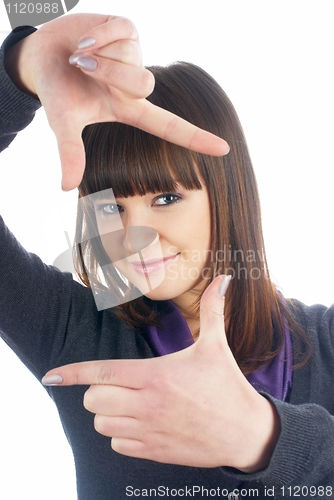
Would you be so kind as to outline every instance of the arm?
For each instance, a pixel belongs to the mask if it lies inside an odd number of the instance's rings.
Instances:
[[[27,126],[32,120],[36,111],[41,105],[38,99],[29,95],[21,90],[13,81],[14,77],[12,70],[16,67],[11,61],[10,53],[18,43],[22,39],[34,32],[35,28],[24,27],[26,28],[18,28],[11,33],[4,42],[0,51],[0,147],[0,151],[6,148],[12,141],[18,132]]]
[[[301,325],[311,341],[313,351],[311,361],[305,366],[294,371],[292,392],[289,403],[278,401],[266,395],[276,407],[281,423],[281,433],[272,457],[268,467],[258,473],[247,476],[228,470],[229,474],[236,478],[248,481],[256,480],[261,481],[269,487],[275,486],[275,494],[280,498],[288,497],[290,489],[297,495],[299,487],[305,486],[304,492],[308,492],[307,498],[332,498],[334,491],[334,402],[333,396],[334,338],[334,306],[328,308],[324,306],[316,305],[310,307],[294,300],[292,312],[296,315],[296,322]]]
[[[35,375],[39,377],[43,366],[49,366],[52,351],[55,356],[60,350],[65,337],[65,331],[67,303],[71,297],[71,275],[63,275],[50,267],[44,265],[37,257],[25,251],[10,232],[0,216],[0,335]],[[13,50],[18,46],[24,38],[36,31],[35,28],[24,27],[15,29],[6,39],[1,47],[0,58],[0,151],[6,148],[13,140],[18,132],[27,126],[33,119],[36,111],[41,105],[40,101],[26,92],[15,78],[13,72],[15,58]],[[61,311],[60,321],[58,325],[50,311]]]

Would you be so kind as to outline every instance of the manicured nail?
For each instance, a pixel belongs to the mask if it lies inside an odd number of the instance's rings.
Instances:
[[[98,64],[97,60],[94,59],[89,57],[79,57],[76,64],[81,68],[88,71],[95,71],[97,68]]]
[[[231,280],[231,275],[227,275],[222,278],[219,288],[218,293],[218,294],[220,297],[224,297]]]
[[[63,382],[63,378],[59,375],[47,375],[42,378],[42,384],[46,386],[56,386],[62,383]]]
[[[72,54],[69,59],[69,63],[72,65],[76,65],[79,58],[79,57],[83,56],[83,53],[82,52],[78,52],[73,54]]]
[[[96,43],[96,41],[95,39],[91,37],[89,37],[82,39],[78,44],[78,49],[81,50],[91,47]]]

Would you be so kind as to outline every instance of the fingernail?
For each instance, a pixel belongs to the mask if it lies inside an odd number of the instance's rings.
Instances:
[[[97,68],[98,64],[97,60],[94,59],[89,57],[79,57],[76,64],[81,68],[88,71],[95,71]]]
[[[92,37],[87,37],[79,41],[78,46],[79,50],[85,49],[93,46],[96,42],[96,40]]]
[[[76,65],[79,58],[79,57],[83,56],[83,54],[82,52],[78,52],[73,54],[69,57],[69,63],[72,65]]]
[[[231,275],[227,275],[222,278],[219,288],[218,293],[218,294],[220,297],[224,297],[231,280]]]
[[[42,378],[42,384],[46,386],[56,386],[62,383],[63,382],[63,378],[59,375],[47,375]]]

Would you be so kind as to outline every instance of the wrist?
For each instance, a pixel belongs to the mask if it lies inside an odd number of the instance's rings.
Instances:
[[[259,394],[256,395],[260,398],[252,419],[251,428],[249,428],[246,440],[243,447],[243,458],[239,465],[234,465],[234,467],[245,473],[249,474],[258,472],[264,469],[268,466],[277,443],[280,433],[280,418],[274,405],[267,399]]]
[[[19,41],[6,50],[4,58],[4,64],[6,72],[16,86],[22,91],[32,96],[36,97],[36,92],[32,81],[28,55],[28,47],[33,34]]]

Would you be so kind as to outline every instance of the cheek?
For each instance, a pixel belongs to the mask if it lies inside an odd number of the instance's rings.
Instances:
[[[207,249],[211,248],[211,220],[209,208],[208,206],[206,210],[194,211],[186,216],[183,222],[182,226],[182,230],[180,232],[185,240],[188,240],[188,244],[199,250]]]
[[[128,253],[125,248],[123,244],[123,236],[124,230],[120,231],[117,231],[104,234],[100,236],[101,242],[104,249],[110,260],[110,261],[114,263],[127,257]]]
[[[205,203],[199,203],[194,206],[190,206],[187,210],[183,212],[180,209],[178,213],[178,218],[174,222],[174,232],[180,235],[184,235],[184,237],[196,238],[199,240],[207,239],[210,234],[211,226],[211,222],[210,207]],[[172,225],[168,226],[169,230],[173,228],[170,226]],[[203,205],[200,207],[196,206],[198,205]]]

